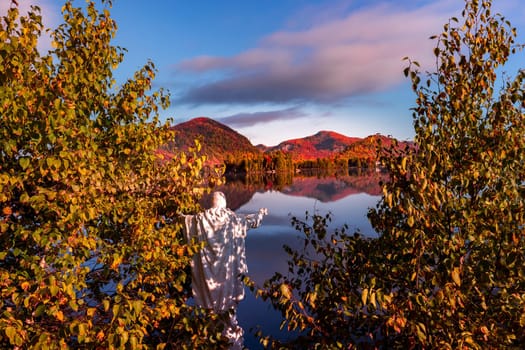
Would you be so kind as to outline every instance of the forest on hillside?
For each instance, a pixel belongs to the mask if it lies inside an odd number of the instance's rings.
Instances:
[[[347,172],[352,168],[375,169],[378,165],[378,161],[382,152],[393,147],[405,152],[414,147],[413,142],[405,141],[400,141],[378,134],[363,138],[352,138],[333,132],[322,131],[314,135],[298,139],[283,141],[279,145],[271,147],[261,146],[253,146],[247,138],[229,127],[210,118],[200,117],[176,125],[171,129],[175,131],[174,139],[160,149],[167,158],[171,158],[179,152],[188,150],[194,146],[194,141],[198,140],[201,153],[206,156],[205,165],[213,168],[222,169],[227,177],[265,173],[288,172],[294,173],[314,171],[324,173],[339,171]]]

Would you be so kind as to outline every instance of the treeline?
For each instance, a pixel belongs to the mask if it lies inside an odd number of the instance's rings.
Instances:
[[[264,154],[262,153],[257,155],[251,154],[246,154],[235,156],[230,154],[226,156],[224,161],[225,165],[225,172],[228,174],[240,174],[255,173],[272,172],[293,171],[295,170],[295,166],[290,155],[280,151]]]
[[[235,183],[240,184],[244,186],[252,186],[257,189],[274,190],[281,191],[285,186],[289,186],[293,183],[294,173],[286,171],[280,171],[278,172],[264,173],[264,172],[240,174],[226,174],[226,183],[231,184]]]
[[[301,170],[316,169],[322,170],[329,169],[338,169],[361,168],[374,168],[376,165],[375,159],[367,157],[368,158],[353,158],[337,157],[335,158],[318,158],[314,160],[306,160],[300,161],[295,163],[296,168]]]
[[[349,158],[343,157],[325,158],[321,158],[302,160],[293,160],[290,153],[279,151],[258,155],[249,154],[233,155],[228,155],[224,161],[225,169],[225,174],[245,174],[260,173],[291,172],[295,173],[312,170],[323,171],[332,171],[336,169],[343,170],[347,170],[351,168],[361,168],[368,169],[376,167],[376,160],[371,157],[365,157],[361,158],[355,157]]]

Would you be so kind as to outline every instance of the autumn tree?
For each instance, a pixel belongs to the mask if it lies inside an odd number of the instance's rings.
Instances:
[[[436,72],[422,78],[415,64],[404,71],[411,79],[417,96],[414,119],[418,151],[406,157],[385,159],[391,171],[391,182],[385,186],[385,195],[372,220],[378,230],[391,241],[396,250],[393,258],[408,262],[397,273],[408,277],[395,301],[405,315],[397,312],[391,317],[405,317],[407,321],[400,333],[417,334],[419,343],[428,347],[440,346],[484,348],[524,345],[525,269],[525,126],[524,122],[525,92],[525,71],[519,70],[513,79],[502,74],[502,67],[516,51],[516,30],[502,16],[491,14],[491,1],[468,1],[463,12],[463,24],[454,18],[445,26],[442,34],[436,37],[438,44],[434,51],[437,63]]]
[[[177,154],[174,159],[163,159],[157,149],[174,137],[167,124],[160,125],[158,110],[168,106],[169,96],[162,91],[151,91],[156,69],[151,61],[120,86],[116,85],[112,71],[123,61],[123,50],[110,45],[118,26],[110,16],[110,0],[96,6],[92,0],[78,8],[67,0],[62,9],[63,23],[50,32],[53,49],[46,53],[38,52],[37,42],[46,32],[37,6],[22,16],[14,0],[10,9],[0,19],[0,289],[0,348],[60,348],[134,348],[157,347],[188,348],[221,346],[220,330],[216,329],[212,317],[187,305],[189,278],[187,274],[191,255],[197,248],[182,241],[176,215],[196,209],[196,198],[205,190],[200,171],[203,159],[196,154]]]
[[[519,70],[513,78],[502,73],[504,65],[519,47],[515,43],[516,31],[504,17],[491,13],[491,1],[467,0],[461,21],[453,17],[445,26],[442,33],[434,37],[436,65],[434,73],[420,72],[418,63],[410,61],[405,73],[411,79],[417,102],[413,110],[416,148],[400,152],[393,148],[381,159],[389,172],[389,180],[383,185],[383,195],[376,209],[370,211],[369,218],[380,236],[372,241],[343,232],[327,233],[326,218],[316,215],[308,222],[296,221],[297,228],[305,233],[305,252],[290,250],[290,276],[276,275],[259,294],[270,299],[286,318],[285,325],[292,329],[301,329],[305,333],[294,343],[307,342],[311,347],[336,348],[374,346],[385,348],[446,348],[523,348],[525,344],[525,95],[525,71]]]

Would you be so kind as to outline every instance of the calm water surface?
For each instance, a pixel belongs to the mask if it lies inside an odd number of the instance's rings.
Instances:
[[[291,226],[291,218],[294,216],[304,220],[306,212],[324,214],[329,212],[333,214],[331,227],[335,228],[347,224],[351,232],[358,230],[365,235],[373,237],[375,233],[368,221],[366,216],[368,209],[375,206],[379,198],[380,190],[379,185],[380,175],[375,173],[348,176],[330,177],[298,177],[288,180],[288,184],[275,187],[272,183],[261,186],[231,183],[220,189],[226,194],[229,205],[238,214],[256,213],[262,207],[268,208],[269,213],[259,228],[248,231],[246,242],[246,254],[250,277],[260,286],[276,272],[287,274],[287,255],[282,248],[284,244],[294,247],[300,244],[300,233]],[[279,331],[279,325],[282,319],[279,313],[273,310],[270,305],[255,297],[247,288],[246,297],[240,304],[238,310],[238,321],[245,331],[245,345],[250,349],[263,349],[253,334],[253,330],[261,329],[264,334],[269,334],[281,338],[286,338],[286,332]]]

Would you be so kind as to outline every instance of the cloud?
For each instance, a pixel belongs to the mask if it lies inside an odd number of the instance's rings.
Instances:
[[[427,38],[441,30],[444,22],[457,12],[457,2],[439,2],[420,7],[409,9],[401,7],[396,3],[385,3],[355,10],[344,16],[315,22],[309,29],[278,31],[263,38],[258,46],[230,57],[201,56],[180,63],[178,69],[184,73],[199,74],[211,73],[222,78],[211,81],[204,81],[199,85],[190,88],[179,102],[220,104],[241,103],[292,103],[304,102],[331,103],[367,93],[381,91],[392,87],[405,80],[401,71],[407,64],[401,60],[405,56],[432,63],[432,42]]]
[[[286,109],[271,111],[248,113],[241,113],[221,118],[219,118],[219,121],[232,127],[246,127],[261,123],[267,123],[273,121],[287,119],[285,120],[296,119],[301,118],[307,115],[296,107]]]

